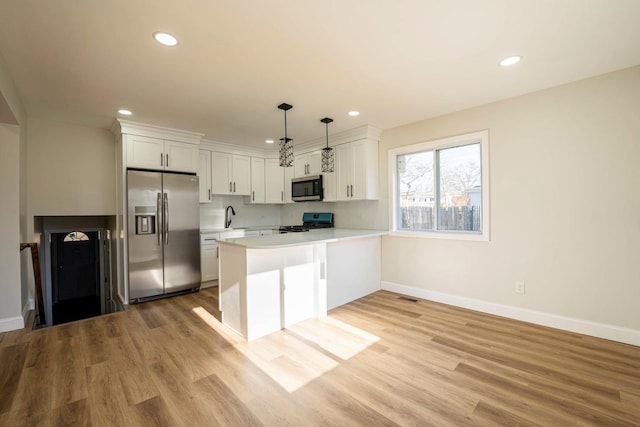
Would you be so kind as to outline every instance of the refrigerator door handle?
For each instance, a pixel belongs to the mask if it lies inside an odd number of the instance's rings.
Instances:
[[[162,222],[163,219],[162,214],[162,195],[161,193],[157,193],[157,214],[158,218],[156,220],[157,224],[156,225],[157,229],[156,231],[158,243],[158,246],[161,246]]]
[[[164,225],[165,241],[165,245],[169,245],[169,209],[168,194],[164,192]]]

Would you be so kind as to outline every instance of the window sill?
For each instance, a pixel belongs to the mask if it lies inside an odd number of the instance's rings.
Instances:
[[[391,230],[388,236],[397,237],[403,237],[425,239],[455,240],[468,241],[480,241],[489,242],[490,240],[488,233],[467,233],[461,232],[431,231],[415,231],[395,230]]]

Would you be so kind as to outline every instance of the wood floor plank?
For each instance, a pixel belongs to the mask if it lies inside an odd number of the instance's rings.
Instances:
[[[52,391],[52,402],[53,408],[61,407],[79,400],[86,400],[88,397],[86,370],[87,362],[80,336],[75,336],[67,339],[57,341],[53,347],[54,357],[52,361],[53,379],[54,387]]]
[[[410,301],[393,292],[380,291],[335,309],[324,319],[311,319],[249,343],[220,323],[217,287],[195,293],[129,306],[126,311],[35,331],[23,330],[0,334],[0,426],[125,425],[194,426],[285,425],[399,426],[640,426],[640,348],[422,300]]]
[[[28,344],[15,344],[17,345],[8,346],[0,348],[0,410],[0,414],[8,412],[12,406],[18,387],[20,377],[25,363],[28,350]]]
[[[161,396],[156,396],[134,405],[131,412],[133,417],[133,424],[139,426],[148,426],[169,427],[181,424],[173,417],[169,408],[166,404]]]
[[[90,406],[92,423],[96,425],[109,426],[125,426],[132,425],[131,415],[117,371],[117,367],[106,361],[104,362],[96,363],[86,368],[86,371],[89,394],[88,402]]]
[[[50,418],[52,427],[78,426],[79,427],[88,427],[94,424],[91,420],[91,408],[88,399],[82,399],[67,404],[61,407],[55,409],[52,413]]]

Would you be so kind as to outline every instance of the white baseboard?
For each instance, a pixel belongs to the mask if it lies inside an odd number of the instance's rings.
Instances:
[[[35,309],[35,302],[33,298],[29,298],[25,305],[24,306],[22,312],[22,316],[26,323],[26,319],[29,311]]]
[[[0,333],[24,328],[25,323],[24,322],[24,318],[21,316],[17,316],[13,317],[0,319]]]
[[[640,331],[628,328],[588,321],[532,310],[464,297],[413,287],[395,283],[382,281],[381,285],[382,289],[398,293],[428,300],[500,316],[587,335],[633,345],[640,346]]]

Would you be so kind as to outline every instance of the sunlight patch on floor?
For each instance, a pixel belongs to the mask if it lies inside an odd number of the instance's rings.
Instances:
[[[285,331],[279,331],[253,341],[249,342],[234,332],[227,328],[205,309],[201,307],[194,307],[193,312],[197,315],[246,357],[287,391],[293,392],[340,365],[340,360],[345,361],[355,356],[381,338],[350,325],[329,317],[307,320],[291,326]]]
[[[299,323],[288,328],[289,331],[293,332],[306,340],[314,343],[323,349],[343,360],[347,360],[361,352],[380,339],[379,337],[335,319],[327,317],[320,319],[315,319]]]

